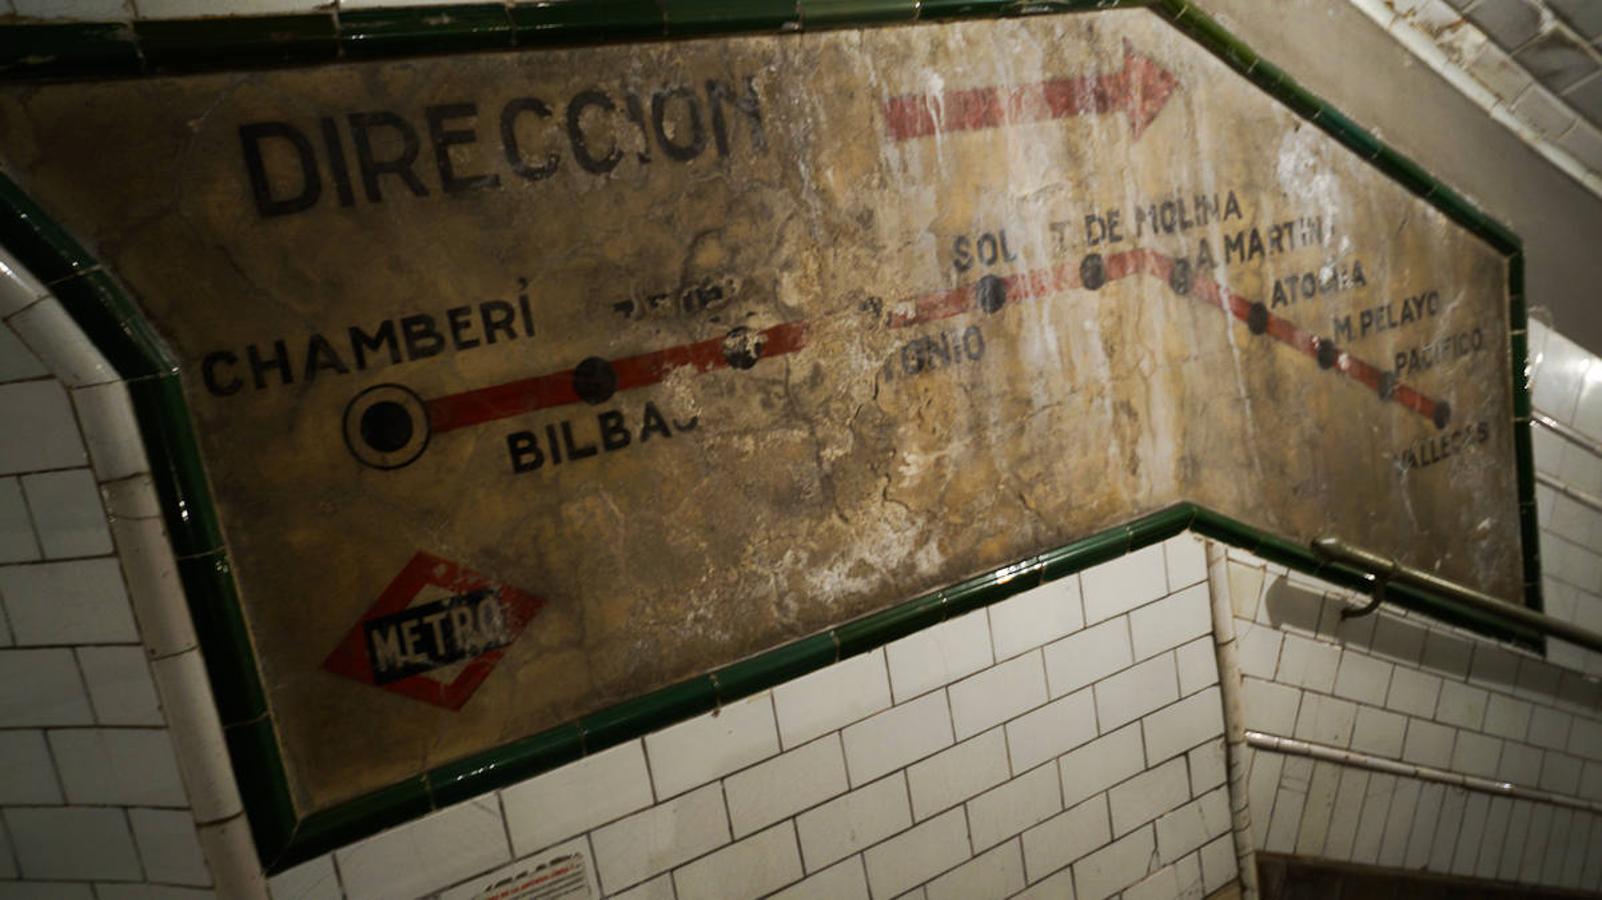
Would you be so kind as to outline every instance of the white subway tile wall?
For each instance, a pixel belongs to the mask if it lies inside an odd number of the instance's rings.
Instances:
[[[1234,877],[1216,667],[1179,661],[1211,650],[1209,603],[1199,540],[1186,534],[1146,551],[1139,575],[1127,563],[1047,585],[652,735],[345,848],[273,879],[275,898],[467,894],[509,860],[532,860],[560,845],[587,848],[603,895],[637,897],[888,897],[966,898],[1036,892],[1036,896],[1097,898],[1141,885],[1136,893],[1223,884]],[[1100,624],[1124,649],[1111,668],[1099,656],[1077,689],[1047,692],[1049,666],[1068,684],[1082,678],[1060,646],[1084,634],[1085,609],[1097,590],[1119,593],[1119,610]],[[1140,664],[1129,654],[1131,618],[1157,612],[1164,620],[1148,629]],[[16,765],[29,766],[29,747],[18,744]],[[1135,581],[1144,601],[1126,602]]]
[[[1236,618],[1245,675],[1245,727],[1414,764],[1513,783],[1585,800],[1602,801],[1602,686],[1584,672],[1551,664],[1538,656],[1388,606],[1371,616],[1375,626],[1364,631],[1341,628],[1339,612],[1368,600],[1230,549],[1230,589],[1256,591],[1257,597],[1231,597],[1236,612],[1249,609],[1252,618]],[[1427,781],[1265,751],[1248,752],[1248,800],[1258,849],[1330,859],[1589,890],[1602,889],[1602,865],[1587,879],[1586,861],[1602,850],[1602,832],[1592,833],[1593,814],[1581,813],[1585,833],[1576,835],[1570,806],[1503,799]],[[1583,775],[1594,763],[1597,774],[1590,782]],[[1320,674],[1333,666],[1333,681]],[[1562,815],[1563,831],[1552,827]]]
[[[0,250],[0,466],[0,822],[0,879],[0,896],[209,897],[214,880],[197,832],[197,816],[217,828],[240,811],[233,783],[207,793],[227,800],[193,808],[166,708],[177,699],[196,692],[216,722],[191,633],[183,646],[145,645],[161,615],[188,621],[180,596],[169,592],[167,605],[149,603],[132,559],[165,560],[169,574],[171,564],[157,509],[149,505],[112,515],[113,498],[129,495],[117,481],[148,470],[122,384],[49,293]],[[153,669],[186,650],[197,664],[163,690]],[[125,530],[136,522],[147,523],[136,537]],[[219,731],[212,759],[223,759]],[[199,778],[207,769],[196,764],[188,775]]]

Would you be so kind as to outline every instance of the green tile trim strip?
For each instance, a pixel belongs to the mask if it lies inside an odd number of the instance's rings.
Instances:
[[[177,362],[114,279],[9,180],[0,174],[0,242],[55,292],[89,337],[127,379],[210,676],[261,861],[273,872],[446,806],[522,780],[877,647],[931,625],[1164,540],[1187,529],[1355,591],[1370,591],[1370,577],[1301,546],[1193,504],[1178,505],[603,710],[571,723],[454,762],[303,819],[297,818],[177,373]],[[327,61],[338,57],[392,57],[490,47],[589,43],[663,36],[857,26],[874,23],[1148,6],[1260,87],[1508,257],[1513,407],[1527,604],[1542,609],[1530,437],[1523,257],[1517,236],[1254,53],[1186,0],[921,0],[662,0],[545,0],[523,3],[382,10],[367,13],[61,25],[0,25],[0,78],[83,77]],[[1392,586],[1390,601],[1500,639],[1541,647],[1541,637],[1424,592]]]

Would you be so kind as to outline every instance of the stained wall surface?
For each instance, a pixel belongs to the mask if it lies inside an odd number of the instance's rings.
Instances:
[[[1503,263],[1496,253],[1273,102],[1149,12],[968,23],[28,89],[0,100],[8,168],[125,280],[178,351],[299,808],[318,808],[1182,499],[1196,501],[1298,541],[1338,533],[1507,597],[1519,585]],[[111,160],[77,140],[89,122],[125,149]]]

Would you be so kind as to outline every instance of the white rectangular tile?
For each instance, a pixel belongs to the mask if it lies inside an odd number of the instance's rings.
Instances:
[[[1407,716],[1366,706],[1358,706],[1351,744],[1353,749],[1393,759],[1400,758],[1403,748],[1407,722]]]
[[[1438,721],[1458,727],[1477,731],[1483,727],[1490,694],[1483,689],[1451,680],[1446,680],[1442,683],[1436,714]]]
[[[1093,741],[1063,756],[1058,763],[1066,806],[1072,806],[1093,795],[1144,770],[1145,761],[1140,723],[1136,722]]]
[[[138,646],[85,646],[75,650],[98,723],[103,725],[158,726],[165,724],[145,649]]]
[[[1351,741],[1359,706],[1352,702],[1309,691],[1304,694],[1298,715],[1294,736],[1299,739],[1342,747],[1346,747]]]
[[[1494,778],[1498,765],[1503,741],[1499,739],[1467,730],[1460,730],[1456,736],[1450,768],[1453,771],[1485,778]]]
[[[1413,716],[1425,718],[1433,718],[1442,682],[1440,678],[1403,666],[1398,666],[1394,671],[1385,704],[1387,708]]]
[[[953,806],[1009,779],[1007,741],[1001,728],[994,728],[909,767],[906,772],[914,817],[920,821]]]
[[[1274,678],[1278,665],[1284,634],[1277,629],[1238,618],[1234,623],[1236,628],[1238,661],[1243,674],[1269,680]]]
[[[514,854],[520,857],[653,804],[653,797],[642,744],[636,739],[503,789],[501,794]]]
[[[1177,671],[1171,654],[1163,654],[1097,682],[1094,686],[1098,720],[1103,731],[1116,728],[1176,700],[1178,696]]]
[[[1222,701],[1219,691],[1215,686],[1149,714],[1141,722],[1143,730],[1147,757],[1153,764],[1167,759],[1224,733],[1224,725]]]
[[[1247,728],[1284,736],[1294,732],[1301,700],[1302,692],[1296,688],[1246,676],[1242,681],[1242,697]]]
[[[847,659],[774,688],[772,692],[783,746],[791,748],[886,709],[892,704],[884,653],[881,649]]]
[[[860,856],[854,856],[811,876],[772,896],[769,900],[869,900],[869,896],[865,870]]]
[[[185,775],[188,800],[198,822],[218,822],[236,816],[243,808],[233,773],[229,764],[218,712],[207,677],[204,663],[198,650],[189,651],[152,662],[152,669],[164,710],[175,722],[189,722],[187,727],[169,731],[180,770]],[[219,840],[228,838],[232,831],[218,828]],[[204,845],[209,839],[204,831],[201,838]]]
[[[70,397],[77,411],[90,463],[100,481],[116,480],[149,471],[149,465],[125,383],[118,382],[73,389]]]
[[[1398,778],[1387,807],[1385,822],[1376,860],[1378,866],[1393,868],[1400,867],[1406,859],[1406,850],[1412,834],[1412,823],[1416,815],[1423,783],[1409,778]]]
[[[1516,879],[1522,865],[1524,849],[1528,841],[1530,823],[1535,808],[1530,801],[1515,800],[1513,805],[1497,871],[1497,877],[1502,880],[1509,881]]]
[[[136,0],[140,19],[188,18],[223,15],[279,15],[298,12],[312,12],[328,8],[328,3],[315,0],[228,0],[225,6],[212,0]],[[387,6],[398,6],[407,5],[405,0],[381,4]],[[341,5],[358,6],[347,1]]]
[[[1452,853],[1449,872],[1466,877],[1472,877],[1480,855],[1480,848],[1484,837],[1491,797],[1483,793],[1474,792],[1467,794],[1460,827]]]
[[[1070,574],[1010,598],[989,608],[990,628],[996,659],[1003,660],[1058,639],[1078,630],[1084,625],[1078,576]]]
[[[1084,689],[1018,717],[1005,725],[1012,772],[1022,772],[1085,743],[1097,736],[1096,712],[1091,690]]]
[[[1430,871],[1446,873],[1450,870],[1452,859],[1462,828],[1465,824],[1465,814],[1468,798],[1468,791],[1449,785],[1444,793],[1442,806],[1434,824],[1434,835],[1431,841],[1427,865]]]
[[[603,892],[611,893],[661,873],[729,842],[730,835],[721,785],[710,784],[593,831],[591,839]]]
[[[69,388],[116,381],[120,377],[68,313],[60,301],[53,297],[48,297],[9,318],[8,324],[56,378]]]
[[[0,592],[15,641],[19,646],[76,644],[137,643],[139,638],[117,560],[104,558],[0,567]]]
[[[1058,697],[1070,693],[1129,666],[1133,660],[1126,618],[1120,617],[1091,627],[1046,646],[1043,651],[1051,697]]]
[[[187,801],[171,739],[165,729],[116,728],[112,729],[62,729],[49,732],[48,738],[68,802],[73,804],[184,807]]]
[[[1090,854],[1073,865],[1077,900],[1101,900],[1141,880],[1154,868],[1155,842],[1153,829],[1148,826],[1137,830]]]
[[[1326,841],[1340,782],[1341,766],[1330,762],[1316,761],[1310,781],[1296,838],[1295,851],[1298,855],[1320,855]]]
[[[1204,543],[1200,537],[1187,532],[1169,539],[1163,544],[1170,593],[1205,581],[1207,576]]]
[[[1018,842],[1011,841],[980,854],[970,861],[930,882],[925,889],[928,900],[1001,900],[1022,890],[1026,885],[1021,851]]]
[[[1245,760],[1247,771],[1248,809],[1261,811],[1251,819],[1251,837],[1254,848],[1266,845],[1271,818],[1286,757],[1279,754],[1252,750],[1249,746],[1245,751]]]
[[[1273,801],[1265,839],[1260,846],[1274,853],[1291,853],[1295,851],[1296,842],[1312,777],[1313,765],[1311,760],[1299,757],[1290,757],[1285,759],[1280,771],[1278,786]]]
[[[1109,796],[1114,834],[1121,835],[1145,823],[1152,821],[1190,799],[1188,774],[1185,759],[1176,758],[1166,763],[1154,767],[1129,780],[1110,789]]]
[[[1342,656],[1333,692],[1336,696],[1374,706],[1384,706],[1394,667],[1389,663],[1349,649]]]
[[[23,878],[33,880],[84,880],[129,881],[142,879],[142,872],[124,810],[111,808],[64,808],[34,807],[4,809],[4,818]]]
[[[113,551],[110,533],[95,476],[87,467],[60,471],[23,475],[20,480],[44,555],[51,559],[105,555]]]
[[[936,692],[892,708],[847,728],[842,732],[849,776],[853,785],[863,784],[954,744],[949,706],[945,694]]]
[[[1320,854],[1325,858],[1351,862],[1365,800],[1370,772],[1352,767],[1344,767],[1340,774],[1340,780],[1324,846]]]
[[[1503,744],[1497,771],[1497,779],[1524,786],[1533,787],[1538,785],[1543,757],[1543,751],[1533,746],[1506,740]]]
[[[1446,796],[1446,786],[1435,782],[1424,782],[1420,788],[1418,801],[1408,840],[1404,865],[1410,869],[1421,869],[1428,864],[1431,850],[1435,841],[1437,827],[1441,819],[1441,812]]]
[[[1204,846],[1198,855],[1202,870],[1203,880],[1203,890],[1207,896],[1211,896],[1238,878],[1239,872],[1232,835],[1227,835],[1211,842]]]
[[[1579,759],[1557,751],[1546,751],[1544,754],[1539,785],[1541,789],[1564,795],[1573,795],[1578,792],[1582,763]]]
[[[1455,735],[1455,729],[1418,718],[1409,718],[1401,759],[1408,762],[1440,768],[1445,768],[1450,765]]]
[[[1334,689],[1342,654],[1340,646],[1286,632],[1275,680],[1290,685],[1327,693]]]
[[[1071,863],[1110,842],[1112,838],[1106,794],[1098,794],[1025,831],[1022,836],[1022,844],[1029,881],[1035,881]]]
[[[816,872],[912,825],[907,783],[903,775],[898,773],[861,788],[799,815],[796,820],[799,839],[807,872]]]
[[[20,473],[83,466],[87,457],[66,391],[57,380],[41,380],[0,385],[0,421],[8,424],[0,432],[0,474]]]
[[[1206,843],[1230,830],[1231,822],[1227,790],[1221,787],[1159,817],[1155,823],[1157,845],[1160,862],[1167,865],[1196,850]]]
[[[335,856],[347,897],[356,900],[414,896],[434,891],[473,874],[509,862],[511,857],[498,802],[494,796],[486,796],[440,811],[336,851]]]
[[[1031,652],[999,664],[952,685],[949,689],[951,713],[956,737],[960,740],[983,731],[1045,703],[1047,699],[1045,672],[1040,653]]]
[[[1569,733],[1572,726],[1573,716],[1566,712],[1537,704],[1533,709],[1527,742],[1546,749],[1564,749],[1567,745]]]
[[[716,710],[646,736],[645,747],[658,799],[672,797],[734,771],[775,755],[779,752],[779,741],[771,697],[765,692],[720,707]]]
[[[8,382],[28,380],[48,376],[50,373],[12,328],[0,321],[0,382]],[[0,6],[0,13],[4,13],[4,8]]]
[[[786,821],[699,859],[674,871],[673,878],[679,900],[715,900],[731,896],[753,897],[762,896],[800,879],[803,874],[793,822]]]
[[[895,897],[969,858],[970,852],[967,827],[962,809],[953,809],[867,850],[864,857],[871,894],[875,897]]]
[[[1162,544],[1156,544],[1079,573],[1087,623],[1095,623],[1128,611],[1167,594],[1166,564]]]
[[[735,837],[739,838],[844,792],[848,789],[843,751],[838,736],[827,735],[814,741],[726,778],[724,783],[725,793]]]
[[[956,681],[993,664],[990,631],[985,611],[980,610],[928,628],[886,645],[885,649],[894,701],[898,703]]]
[[[981,850],[994,845],[1052,817],[1063,809],[1057,766],[1043,765],[969,801],[967,805],[967,817],[974,849]]]
[[[0,564],[30,561],[41,558],[42,553],[24,497],[20,480],[15,477],[0,478]]]
[[[127,518],[115,521],[112,527],[118,547],[118,558],[122,567],[134,613],[146,647],[155,659],[174,655],[196,647],[197,642],[174,558],[160,518]]]
[[[128,814],[138,852],[143,863],[145,875],[150,881],[170,884],[207,887],[213,883],[196,834],[195,824],[189,810],[130,809]]]
[[[38,730],[9,729],[0,731],[0,805],[62,804],[63,798],[44,732]]]
[[[1191,750],[1187,754],[1191,783],[1192,796],[1198,796],[1216,786],[1223,784],[1227,779],[1227,760],[1223,738],[1217,738]]]
[[[1478,878],[1491,879],[1496,878],[1503,848],[1506,842],[1513,806],[1512,798],[1505,797],[1492,797],[1490,801],[1486,825],[1480,846],[1474,859],[1473,875]]]
[[[1216,685],[1219,681],[1216,651],[1210,634],[1180,646],[1174,652],[1179,678],[1181,696],[1188,696],[1209,686]]]
[[[1397,780],[1393,775],[1375,772],[1368,775],[1357,831],[1347,858],[1351,861],[1361,864],[1373,865],[1377,862],[1386,821]]]
[[[1546,852],[1551,846],[1550,839],[1553,832],[1553,824],[1557,809],[1548,804],[1536,804],[1531,813],[1528,837],[1518,867],[1518,880],[1526,882],[1539,883],[1542,877]]]
[[[1211,613],[1208,589],[1204,583],[1187,588],[1132,611],[1128,615],[1135,659],[1145,659],[1163,651],[1172,649],[1193,639],[1211,633]]]

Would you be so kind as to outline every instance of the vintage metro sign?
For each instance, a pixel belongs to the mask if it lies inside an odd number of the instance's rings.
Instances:
[[[451,710],[460,709],[486,679],[505,652],[545,604],[544,599],[486,577],[450,561],[418,551],[323,663],[331,672]]]

